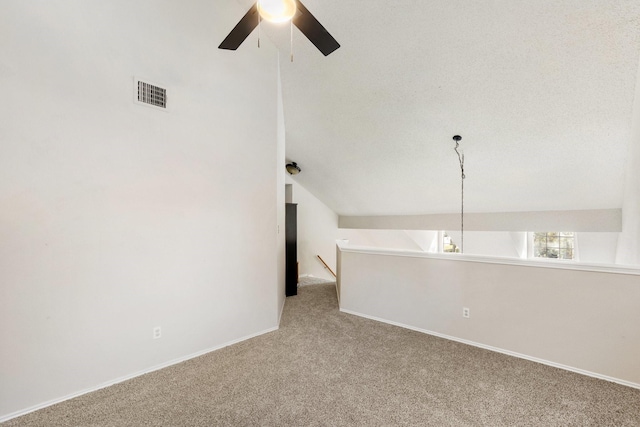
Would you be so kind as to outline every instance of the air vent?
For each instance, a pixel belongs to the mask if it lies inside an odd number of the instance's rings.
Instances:
[[[145,79],[134,78],[134,102],[144,105],[162,109],[165,111],[167,110],[167,89],[162,87],[156,83],[152,83]]]

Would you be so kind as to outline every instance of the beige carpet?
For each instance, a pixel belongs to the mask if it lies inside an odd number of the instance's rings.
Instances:
[[[622,386],[338,312],[334,285],[314,285],[298,288],[299,295],[287,299],[280,330],[206,355],[42,410],[7,422],[5,426],[388,426],[397,425],[444,426],[640,426],[640,391]]]
[[[311,276],[300,276],[298,282],[298,286],[305,286],[323,284],[334,284],[335,286],[335,280],[329,280],[322,278]]]

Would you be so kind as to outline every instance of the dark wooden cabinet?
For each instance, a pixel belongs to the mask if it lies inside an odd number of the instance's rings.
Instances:
[[[285,247],[286,269],[286,284],[285,288],[287,297],[290,296],[297,295],[298,270],[297,265],[297,205],[292,203],[286,203],[285,226],[285,237],[286,243]]]

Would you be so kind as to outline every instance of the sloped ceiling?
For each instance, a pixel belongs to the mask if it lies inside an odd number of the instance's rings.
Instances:
[[[622,200],[625,161],[630,137],[632,106],[640,52],[640,2],[603,0],[523,1],[384,1],[304,0],[305,5],[343,46],[326,58],[294,27],[294,63],[289,63],[289,27],[262,27],[280,49],[286,129],[286,155],[303,169],[295,179],[340,215],[392,215],[458,212],[460,208],[460,170],[452,136],[460,133],[465,156],[465,210],[469,212],[497,212],[620,208]],[[245,43],[240,49],[252,48],[253,43]],[[252,1],[242,1],[247,10]]]

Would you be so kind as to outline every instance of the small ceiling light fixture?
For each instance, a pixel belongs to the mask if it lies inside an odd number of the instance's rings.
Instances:
[[[261,18],[267,21],[275,23],[284,23],[290,21],[295,15],[297,8],[295,0],[257,0],[257,8]]]
[[[295,163],[297,162],[291,162],[286,165],[286,169],[289,174],[292,175],[296,175],[301,172],[301,171],[300,167]]]

